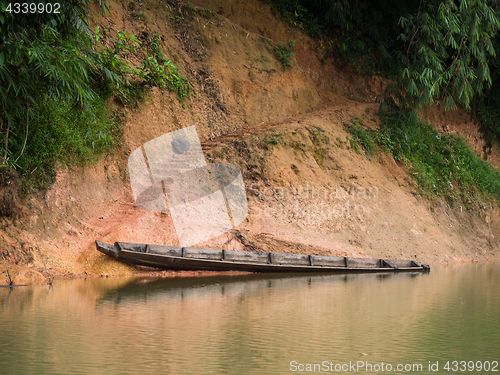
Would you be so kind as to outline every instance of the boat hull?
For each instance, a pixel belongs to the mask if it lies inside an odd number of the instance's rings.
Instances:
[[[339,257],[275,253],[207,249],[117,242],[113,245],[102,242],[96,241],[97,250],[120,261],[130,264],[173,270],[239,271],[252,272],[268,272],[272,273],[281,272],[345,273],[392,272],[417,272],[428,271],[429,267],[410,260],[393,260]]]

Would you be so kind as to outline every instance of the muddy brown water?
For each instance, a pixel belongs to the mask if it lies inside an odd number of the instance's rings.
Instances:
[[[237,276],[164,279],[129,279],[121,278],[66,281],[47,286],[0,288],[0,374],[277,374],[300,373],[460,373],[461,368],[473,373],[498,373],[500,356],[500,264],[486,263],[432,268],[431,274],[320,275],[243,275]]]

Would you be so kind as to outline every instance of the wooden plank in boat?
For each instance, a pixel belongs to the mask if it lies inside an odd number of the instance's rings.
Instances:
[[[286,265],[300,265],[309,266],[310,264],[310,260],[308,255],[295,254],[275,253],[273,255],[273,264]]]
[[[339,267],[344,267],[346,266],[344,257],[325,256],[321,256],[316,255],[312,256],[313,265],[316,266]]]
[[[421,265],[419,265],[415,262],[411,260],[385,260],[386,263],[393,268],[404,268],[415,267],[415,266],[419,267]]]
[[[145,252],[149,254],[180,257],[182,256],[182,247],[175,246],[155,245],[147,245]]]
[[[225,260],[229,261],[238,262],[258,263],[263,264],[269,263],[269,253],[262,252],[242,251],[237,251],[229,250],[225,252]]]
[[[184,252],[183,256],[186,258],[202,259],[217,260],[223,260],[223,251],[216,249],[202,248],[184,247]]]
[[[380,259],[359,258],[349,258],[349,267],[362,268],[381,268]],[[353,264],[352,266],[350,265]]]
[[[349,267],[358,268],[382,268],[381,261],[380,259],[359,258],[349,258]]]

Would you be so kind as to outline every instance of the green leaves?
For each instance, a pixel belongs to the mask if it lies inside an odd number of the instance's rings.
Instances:
[[[464,203],[470,203],[481,198],[493,198],[500,201],[500,172],[487,163],[481,160],[463,139],[449,135],[440,134],[433,126],[422,122],[413,110],[408,109],[403,111],[381,114],[381,128],[371,132],[378,145],[392,154],[397,161],[403,160],[409,168],[410,175],[414,178],[421,193],[430,197],[441,196],[451,200],[461,199]]]
[[[182,75],[180,69],[169,60],[165,60],[160,45],[160,37],[155,33],[147,46],[140,43],[136,36],[128,33],[118,32],[116,38],[110,38],[111,43],[108,48],[99,43],[102,36],[96,27],[95,39],[98,50],[98,58],[102,65],[102,73],[107,87],[111,93],[116,94],[125,104],[135,103],[135,98],[139,91],[147,85],[158,87],[162,89],[166,88],[176,93],[179,101],[185,107],[185,100],[195,94],[190,81]],[[137,68],[125,57],[131,53],[143,59]]]
[[[438,1],[423,1],[416,17],[401,17],[399,22],[404,32],[398,37],[408,45],[406,55],[402,62],[407,66],[403,70],[397,86],[402,99],[401,106],[423,107],[439,99],[444,99],[446,107],[455,107],[458,103],[469,109],[473,96],[482,94],[483,88],[491,86],[491,80],[488,62],[495,53],[491,40],[500,27],[499,19],[491,7],[494,3],[490,0],[480,0],[460,1],[458,5],[454,0]]]
[[[54,108],[60,105],[72,111],[85,113],[85,119],[95,118],[96,111],[103,111],[95,107],[100,78],[105,68],[100,58],[94,51],[94,38],[91,34],[87,19],[88,7],[92,0],[60,0],[60,13],[39,12],[23,14],[5,11],[5,1],[0,4],[1,13],[0,22],[0,154],[23,175],[35,168],[26,158],[32,158],[34,154],[42,151],[50,142],[50,137],[44,137],[43,126],[47,126],[38,115],[44,108],[45,103],[51,103]],[[72,137],[64,128],[74,126],[73,122],[60,123],[61,142],[70,141],[64,138],[66,133]],[[40,170],[50,170],[50,165],[56,161],[52,156],[49,160],[39,160]],[[102,6],[106,8],[103,1],[98,1]],[[40,4],[46,6],[46,2],[42,0]],[[31,168],[28,172],[23,168]],[[62,122],[63,115],[58,120]],[[37,135],[42,138],[36,140]]]
[[[291,40],[285,43],[280,42],[276,47],[275,45],[275,50],[282,64],[283,68],[287,68],[291,66],[291,63],[290,58],[294,56],[295,54],[294,50],[295,44],[295,40]]]

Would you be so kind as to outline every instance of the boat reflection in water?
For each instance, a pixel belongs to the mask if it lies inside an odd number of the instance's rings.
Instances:
[[[205,296],[228,296],[247,295],[267,289],[291,288],[296,289],[319,286],[323,284],[357,282],[367,283],[374,282],[382,282],[386,280],[405,279],[426,276],[428,273],[416,272],[407,272],[403,273],[351,274],[333,275],[313,275],[309,273],[299,274],[252,274],[232,276],[188,277],[189,278],[153,279],[148,277],[132,279],[127,283],[117,288],[109,290],[100,298],[99,302],[130,303],[129,302],[159,299],[193,299]]]

